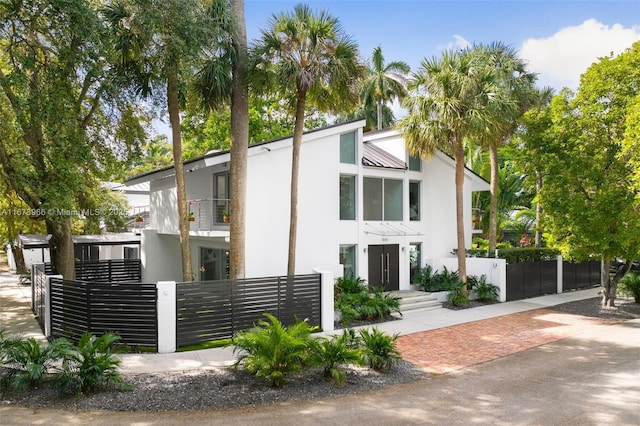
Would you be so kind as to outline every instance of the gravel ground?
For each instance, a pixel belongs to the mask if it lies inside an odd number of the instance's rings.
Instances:
[[[293,378],[283,388],[274,389],[248,375],[245,371],[227,368],[171,373],[132,375],[125,376],[125,380],[134,388],[130,391],[117,391],[103,392],[80,398],[60,399],[50,387],[46,386],[19,394],[0,394],[0,406],[18,405],[39,408],[57,408],[73,411],[102,410],[127,411],[151,411],[217,409],[257,405],[296,400],[308,400],[352,393],[366,392],[394,384],[412,382],[428,376],[407,361],[401,361],[385,374],[377,373],[365,368],[348,368],[346,385],[340,386],[324,380],[320,370],[312,370]],[[550,308],[563,312],[601,318],[626,320],[640,317],[640,305],[626,299],[618,300],[616,308],[601,308],[599,297],[560,305]]]

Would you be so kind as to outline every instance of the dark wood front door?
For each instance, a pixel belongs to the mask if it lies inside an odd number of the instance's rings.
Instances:
[[[368,269],[369,285],[383,287],[385,291],[399,290],[399,245],[368,245]]]

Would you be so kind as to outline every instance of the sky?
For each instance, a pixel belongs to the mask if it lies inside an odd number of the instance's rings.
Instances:
[[[578,87],[580,75],[599,57],[620,53],[640,38],[640,0],[618,1],[614,0],[586,1],[515,0],[507,1],[416,0],[406,1],[382,0],[306,0],[314,11],[325,10],[340,20],[344,31],[357,42],[363,59],[369,59],[374,48],[380,44],[386,62],[398,60],[406,61],[415,72],[424,58],[438,57],[443,50],[481,43],[486,44],[496,41],[501,41],[517,49],[527,62],[531,71],[538,73],[538,86],[552,86],[556,91],[566,86],[575,91]],[[250,43],[260,37],[262,30],[268,28],[272,15],[292,11],[297,1],[245,0],[245,11],[248,39]]]

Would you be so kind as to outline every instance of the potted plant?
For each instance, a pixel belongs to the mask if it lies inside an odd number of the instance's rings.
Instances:
[[[229,221],[229,216],[227,211],[225,210],[223,210],[222,213],[223,222],[226,223],[230,222]]]
[[[191,222],[195,221],[195,217],[193,212],[189,212],[188,219]]]
[[[135,222],[142,222],[144,221],[143,217],[139,214],[137,214],[135,218]]]

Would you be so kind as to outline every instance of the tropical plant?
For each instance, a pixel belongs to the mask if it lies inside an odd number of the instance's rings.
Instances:
[[[427,265],[419,271],[412,279],[412,283],[420,286],[423,291],[432,291],[431,289],[433,288],[435,275],[433,269],[430,265]]]
[[[298,200],[298,180],[301,144],[304,127],[305,112],[307,105],[313,105],[320,111],[331,111],[336,112],[349,109],[358,102],[357,83],[363,75],[363,66],[359,63],[357,44],[344,34],[338,19],[334,18],[325,11],[315,14],[308,5],[296,5],[293,12],[272,16],[268,29],[263,31],[260,39],[252,48],[250,54],[251,79],[257,92],[275,92],[288,101],[291,110],[295,115],[292,154],[289,245],[287,275],[291,276],[295,274]]]
[[[432,156],[436,150],[440,149],[454,157],[455,163],[456,210],[458,271],[462,282],[466,284],[465,231],[463,191],[465,167],[464,144],[465,138],[471,136],[479,129],[484,129],[491,126],[492,116],[487,105],[495,92],[490,88],[494,77],[479,64],[480,55],[474,55],[471,49],[445,51],[441,57],[423,60],[418,71],[413,74],[410,86],[410,95],[404,99],[403,105],[409,112],[398,124],[411,154],[423,158]]]
[[[360,97],[365,105],[375,104],[376,109],[377,130],[383,129],[383,108],[386,102],[396,99],[402,100],[407,94],[407,75],[410,71],[409,65],[401,61],[395,61],[385,64],[384,58],[381,47],[377,46],[373,51],[373,55],[367,68],[366,75],[360,93]]]
[[[634,299],[635,303],[640,303],[640,273],[633,271],[631,271],[624,276],[618,283],[618,289],[619,293],[632,296]]]
[[[293,325],[286,327],[273,315],[267,313],[263,314],[269,321],[260,320],[257,326],[249,330],[238,333],[232,340],[231,344],[234,348],[234,352],[240,354],[235,364],[236,367],[242,365],[246,370],[257,378],[264,379],[271,387],[282,387],[285,383],[289,374],[300,372],[307,362],[309,354],[308,350],[311,332],[316,330],[316,327],[311,327],[307,321],[298,321]]]
[[[481,301],[496,301],[500,292],[498,287],[487,282],[487,278],[485,274],[481,275],[473,289],[477,299]]]
[[[121,337],[113,333],[107,333],[97,337],[91,333],[85,332],[80,338],[76,347],[67,353],[55,381],[56,386],[64,393],[88,393],[112,384],[118,385],[122,389],[128,389],[117,368],[122,361],[114,356],[116,349],[115,345]]]
[[[447,295],[447,301],[456,306],[468,306],[470,301],[469,297],[469,293],[464,283],[460,282],[451,286]]]
[[[402,315],[400,309],[400,298],[391,295],[379,287],[370,287],[366,286],[355,292],[339,293],[335,304],[336,308],[341,314],[341,324],[346,325],[353,321],[371,321],[385,318],[393,312],[396,312]]]
[[[37,341],[33,338],[26,339],[20,337],[13,339],[3,340],[0,346],[4,359],[3,363],[4,371],[0,383],[1,387],[16,392],[38,385],[44,381],[48,373],[72,350],[72,346],[66,339],[56,339],[43,349]]]
[[[328,338],[311,339],[309,346],[309,357],[308,361],[310,366],[319,366],[323,368],[323,374],[326,380],[332,380],[340,385],[344,384],[346,376],[344,371],[340,366],[346,364],[354,364],[359,365],[363,362],[361,353],[357,346],[353,347],[353,334],[345,331],[341,335]]]
[[[363,345],[362,349],[367,365],[374,370],[380,372],[387,372],[395,362],[401,359],[401,355],[397,347],[396,341],[399,334],[389,335],[374,327],[371,329],[364,329],[360,330],[360,335]]]
[[[347,276],[343,277],[338,277],[336,280],[336,295],[347,294],[360,293],[363,289],[367,287],[365,280],[360,277]]]

